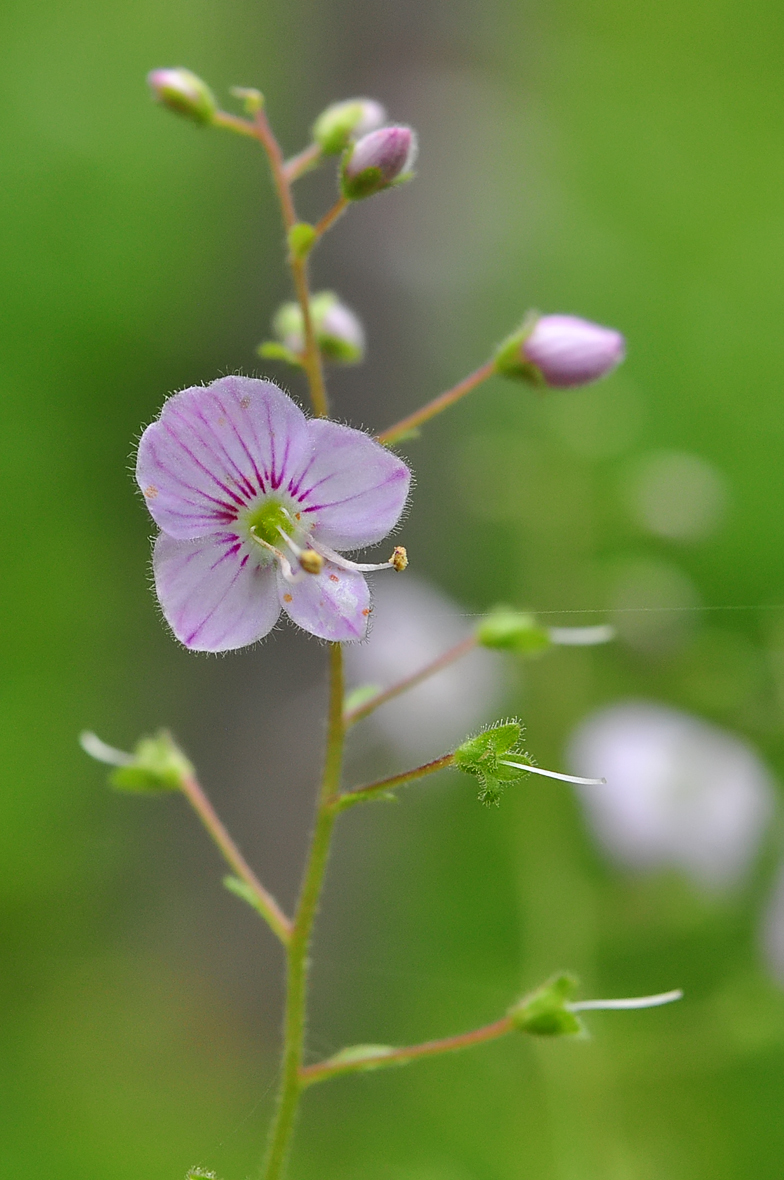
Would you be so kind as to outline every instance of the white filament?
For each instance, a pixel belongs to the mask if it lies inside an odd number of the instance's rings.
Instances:
[[[570,1011],[599,1010],[628,1010],[650,1008],[665,1005],[681,999],[684,993],[681,989],[675,989],[668,992],[650,996],[622,999],[601,999],[581,1001],[565,1005]]]
[[[552,627],[548,629],[549,637],[554,644],[576,646],[592,646],[606,643],[614,639],[616,635],[616,628],[609,624],[595,626],[579,627]]]
[[[133,755],[115,748],[105,743],[92,732],[88,731],[83,731],[78,738],[82,748],[89,756],[105,764],[117,766],[126,766],[134,762]]]
[[[394,568],[390,560],[380,563],[356,563],[347,559],[322,542],[311,539],[312,547],[322,556],[335,565],[346,570],[365,573],[377,571],[389,568]]]
[[[605,785],[606,779],[596,779],[573,776],[547,770],[534,766],[506,760],[501,760],[501,764],[528,772],[563,781],[581,785]]]

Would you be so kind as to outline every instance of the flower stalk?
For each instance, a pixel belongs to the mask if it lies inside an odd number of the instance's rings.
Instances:
[[[496,372],[496,360],[490,359],[450,389],[441,394],[416,411],[375,436],[379,442],[390,445],[409,435],[426,422],[453,405],[488,379]]]
[[[337,813],[331,802],[339,789],[345,731],[342,716],[343,694],[343,660],[341,644],[330,644],[330,688],[325,762],[311,846],[287,952],[287,978],[282,1073],[276,1114],[271,1130],[268,1151],[262,1173],[262,1180],[279,1180],[284,1171],[303,1083],[301,1077],[306,1017],[309,947],[327,862],[332,832]]]
[[[477,646],[477,638],[471,635],[453,646],[417,671],[388,688],[379,692],[362,703],[344,714],[344,725],[349,728],[372,713],[381,706],[408,691],[467,655]]]

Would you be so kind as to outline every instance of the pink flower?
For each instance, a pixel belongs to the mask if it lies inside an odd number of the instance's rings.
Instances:
[[[397,523],[407,500],[411,472],[400,459],[360,431],[322,419],[310,419],[272,382],[231,375],[204,387],[187,388],[166,401],[159,419],[146,428],[139,445],[136,476],[150,512],[161,532],[155,543],[153,561],[156,591],[164,614],[176,637],[190,649],[216,652],[240,648],[259,640],[273,628],[282,608],[295,623],[316,636],[331,641],[353,641],[365,638],[371,602],[364,572],[404,564],[403,550],[382,564],[363,565],[347,560],[341,553],[380,542]]]
[[[625,344],[623,336],[615,330],[569,315],[548,315],[540,318],[522,346],[523,358],[536,366],[547,384],[553,387],[575,387],[597,380],[612,371],[624,358]]]

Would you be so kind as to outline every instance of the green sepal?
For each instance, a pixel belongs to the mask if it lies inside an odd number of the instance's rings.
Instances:
[[[227,890],[244,901],[257,912],[261,913],[263,917],[267,918],[267,914],[260,908],[258,898],[252,888],[238,877],[231,875],[225,875],[222,882]]]
[[[496,371],[503,376],[527,382],[536,386],[545,387],[546,383],[538,367],[526,360],[522,351],[523,344],[533,331],[539,318],[539,312],[532,310],[527,313],[521,326],[504,340],[497,348],[494,359]]]
[[[523,773],[518,768],[505,765],[503,760],[511,756],[520,761],[531,761],[529,757],[520,747],[523,729],[519,721],[511,720],[493,725],[462,743],[454,752],[454,765],[460,770],[477,778],[479,785],[478,799],[486,805],[498,805],[502,791],[508,784],[519,780]]]
[[[347,146],[355,129],[363,118],[364,106],[362,101],[353,102],[349,101],[332,104],[319,115],[312,128],[312,135],[314,142],[319,144],[324,155],[340,155]]]
[[[193,766],[178,747],[167,730],[160,730],[155,736],[142,738],[136,745],[130,762],[113,770],[109,777],[110,784],[119,790],[142,793],[151,793],[181,789],[183,778],[194,774]]]
[[[256,349],[257,355],[265,359],[280,360],[296,367],[302,368],[302,361],[299,356],[280,342],[269,340],[261,343]]]
[[[316,230],[312,224],[305,222],[298,222],[289,229],[287,237],[289,250],[292,258],[302,260],[308,255],[317,239]]]
[[[230,91],[231,95],[241,100],[246,114],[253,115],[262,110],[265,104],[265,100],[263,94],[258,90],[254,88],[233,87]]]
[[[538,625],[533,615],[503,606],[496,606],[479,623],[476,633],[477,642],[484,647],[509,651],[528,656],[537,656],[552,646],[552,641],[547,630]]]
[[[371,684],[365,684],[356,687],[348,692],[344,699],[344,713],[350,713],[360,707],[376,696],[381,691],[378,686]]]
[[[383,1067],[384,1062],[377,1059],[393,1055],[396,1051],[393,1047],[382,1045],[363,1044],[346,1047],[332,1056],[326,1064],[333,1066],[350,1064],[358,1071],[368,1071]],[[405,1064],[407,1059],[403,1058],[400,1063]]]
[[[417,427],[413,427],[402,431],[391,439],[383,441],[385,446],[393,446],[406,441],[415,440],[421,438],[421,429]]]
[[[553,977],[539,988],[522,999],[510,1009],[508,1014],[518,1030],[534,1035],[549,1036],[575,1035],[583,1032],[583,1026],[577,1016],[567,1006],[576,993],[578,981],[572,974],[564,973]]]
[[[414,179],[415,173],[411,171],[405,172],[390,180],[385,180],[380,169],[374,165],[365,169],[353,177],[348,177],[343,168],[341,172],[340,185],[342,194],[347,200],[356,201],[364,199],[386,190],[408,182]],[[350,156],[350,148],[346,155],[347,160]]]

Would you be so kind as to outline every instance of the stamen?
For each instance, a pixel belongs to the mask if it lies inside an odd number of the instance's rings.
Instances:
[[[500,760],[501,764],[532,773],[571,783],[582,785],[602,785],[606,784],[606,778],[596,779],[573,776],[547,770],[534,766],[506,760]]]
[[[573,1012],[589,1010],[628,1010],[649,1008],[665,1005],[684,998],[682,989],[675,989],[671,991],[651,996],[624,999],[592,1000],[581,1001],[567,1004],[566,1007]]]
[[[313,546],[322,556],[335,565],[346,570],[365,573],[378,571],[389,568],[400,570],[405,569],[408,563],[405,549],[397,546],[389,560],[381,563],[357,563],[349,560],[338,553],[322,542],[313,540]]]
[[[295,585],[301,582],[308,575],[303,569],[296,575],[292,569],[291,564],[286,556],[282,551],[260,537],[255,531],[255,525],[250,528],[250,535],[252,539],[269,552],[271,552],[280,564],[281,573],[285,581],[291,585]]]
[[[283,529],[278,526],[278,531],[297,557],[303,571],[309,574],[314,575],[321,573],[324,563],[323,557],[312,548],[303,549],[294,542]]]
[[[579,627],[552,627],[548,629],[549,637],[554,644],[560,645],[589,646],[602,644],[612,641],[616,636],[616,628],[609,624],[595,626]]]

